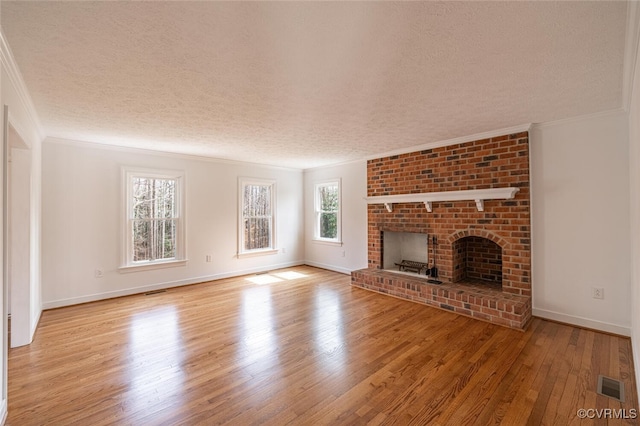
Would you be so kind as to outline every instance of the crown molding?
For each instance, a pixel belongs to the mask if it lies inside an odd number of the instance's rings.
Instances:
[[[36,110],[21,73],[18,67],[10,47],[3,32],[0,29],[0,60],[6,71],[10,81],[15,89],[22,104],[29,118],[32,122],[36,132],[41,142],[45,138],[45,134],[38,116]]]
[[[13,130],[17,135],[20,141],[17,141],[18,146],[12,145],[10,146],[13,147],[31,149],[32,147],[30,140],[27,136],[28,134],[26,130],[22,127],[22,123],[13,116],[11,108],[10,107],[7,115],[8,123]],[[19,146],[20,143],[24,144],[24,146]],[[17,142],[13,141],[12,144]]]
[[[583,121],[591,121],[596,119],[603,118],[619,116],[624,116],[628,113],[622,108],[619,108],[611,110],[603,111],[595,113],[572,117],[567,118],[554,121],[545,122],[537,123],[532,123],[531,130],[539,128],[551,127],[559,125],[566,125]]]
[[[323,165],[308,168],[304,169],[304,173],[312,173],[318,171],[340,167],[354,165],[358,164],[366,166],[366,159],[359,159],[351,160]]]
[[[264,169],[291,171],[303,173],[303,169],[249,162],[188,154],[149,149],[131,147],[87,141],[74,140],[65,138],[47,136],[42,143],[49,144],[56,144],[91,149],[96,149],[130,154],[153,155],[161,157],[213,163],[266,168]]]
[[[518,133],[530,130],[532,124],[530,123],[520,125],[506,128],[498,129],[491,131],[464,136],[446,140],[430,142],[422,145],[418,145],[369,156],[364,159],[368,160],[372,160],[391,156],[404,154],[443,147],[469,142]]]

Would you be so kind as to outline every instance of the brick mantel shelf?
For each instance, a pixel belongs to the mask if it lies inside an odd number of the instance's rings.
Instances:
[[[428,212],[432,212],[432,202],[475,201],[478,212],[484,211],[484,200],[509,199],[513,199],[519,190],[517,187],[505,187],[503,188],[495,188],[472,190],[467,190],[436,192],[419,193],[392,195],[387,195],[364,197],[368,204],[384,204],[388,212],[393,212],[393,203],[407,203],[416,202],[423,203]]]

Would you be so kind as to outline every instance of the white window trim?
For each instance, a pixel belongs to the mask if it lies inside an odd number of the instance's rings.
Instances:
[[[343,246],[342,235],[342,230],[341,228],[342,222],[341,218],[342,214],[342,187],[340,178],[318,181],[314,186],[314,229],[312,241],[315,243],[334,246]],[[319,203],[320,205],[318,189],[323,186],[329,186],[332,185],[338,185],[338,201],[337,224],[337,237],[332,239],[320,237],[319,220]]]
[[[238,246],[237,257],[240,258],[275,254],[279,252],[277,245],[277,231],[276,227],[277,221],[276,215],[277,211],[276,205],[277,201],[277,189],[275,180],[255,178],[240,177],[238,181]],[[263,249],[244,250],[243,214],[244,187],[247,185],[258,185],[271,186],[271,215],[272,221],[271,234],[271,247]]]
[[[185,208],[185,172],[177,170],[139,168],[122,166],[121,171],[121,179],[122,185],[121,190],[122,210],[121,231],[121,265],[118,270],[124,273],[187,265],[188,260],[186,254],[186,231]],[[132,261],[132,241],[130,220],[132,207],[131,186],[132,179],[138,177],[144,177],[162,179],[176,179],[176,206],[178,219],[176,225],[177,232],[176,241],[176,258],[136,262]]]
[[[312,241],[314,244],[332,246],[340,247],[344,245],[342,241],[335,241],[327,239],[313,238]]]

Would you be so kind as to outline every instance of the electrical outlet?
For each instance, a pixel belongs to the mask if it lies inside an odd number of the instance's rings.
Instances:
[[[103,269],[99,268],[97,268],[94,270],[94,274],[95,278],[102,278],[104,276],[104,272]]]
[[[593,287],[592,290],[592,297],[596,299],[604,299],[604,290],[603,288],[599,288]]]
[[[286,248],[284,247],[282,247],[281,251],[284,255],[286,252]]]
[[[346,256],[346,252],[344,251],[341,252],[341,257],[345,257]]]
[[[212,255],[208,254],[206,256],[206,262],[208,263],[212,262]]]

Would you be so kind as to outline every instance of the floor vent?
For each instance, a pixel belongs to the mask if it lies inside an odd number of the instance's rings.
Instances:
[[[157,290],[148,292],[145,293],[146,296],[151,295],[153,295],[161,293],[165,293],[167,291],[163,289],[159,289],[161,290]]]
[[[597,393],[611,398],[624,403],[624,387],[623,383],[618,380],[603,376],[604,375],[599,375],[598,378]]]

